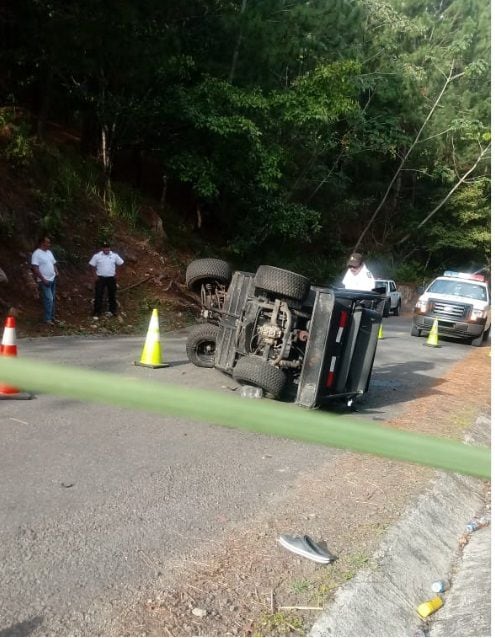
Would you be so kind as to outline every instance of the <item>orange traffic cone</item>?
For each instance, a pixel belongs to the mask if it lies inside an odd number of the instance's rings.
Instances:
[[[6,319],[2,341],[0,347],[0,355],[10,357],[17,356],[16,334],[15,325],[15,316],[9,315]],[[32,398],[32,394],[25,392],[21,392],[17,387],[11,386],[0,381],[0,399],[28,399]]]

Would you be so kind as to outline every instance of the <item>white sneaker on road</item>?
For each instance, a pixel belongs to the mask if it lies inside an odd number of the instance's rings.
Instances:
[[[336,559],[331,555],[319,546],[308,536],[293,536],[286,534],[281,534],[278,541],[282,546],[292,552],[319,563],[326,564]]]

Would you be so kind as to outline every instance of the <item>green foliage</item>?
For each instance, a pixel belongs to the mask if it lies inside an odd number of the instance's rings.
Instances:
[[[400,282],[407,283],[419,283],[423,281],[425,276],[425,265],[418,262],[417,260],[410,259],[406,262],[400,263],[395,270],[395,279]]]
[[[118,218],[126,221],[131,229],[138,227],[140,209],[144,202],[144,198],[140,194],[130,187],[120,183],[113,183],[112,190],[106,194],[105,202],[110,218]]]
[[[425,228],[416,233],[417,226],[475,161],[490,135],[490,5],[484,0],[314,0],[310,2],[205,0],[125,0],[107,3],[91,0],[84,3],[21,0],[8,3],[0,22],[7,37],[1,53],[0,103],[24,106],[38,114],[38,131],[49,118],[77,126],[103,163],[105,180],[92,164],[93,175],[76,164],[55,171],[38,197],[48,226],[55,228],[81,205],[80,193],[111,214],[137,224],[139,197],[108,186],[115,158],[123,151],[138,150],[143,157],[158,157],[172,191],[179,190],[185,201],[173,203],[178,212],[177,229],[187,229],[179,208],[205,207],[203,234],[229,246],[232,255],[243,261],[273,254],[281,263],[297,262],[303,272],[337,272],[343,256],[352,248],[388,189],[388,196],[363,240],[363,251],[392,253],[396,263],[409,255],[435,269],[447,259],[449,242],[461,260],[487,260],[488,230],[485,201],[487,190],[470,187],[489,176],[489,163],[485,159]],[[29,128],[17,120],[8,122],[10,137],[0,148],[0,156],[14,166],[28,168],[36,150]],[[407,153],[407,161],[393,184],[391,180]],[[426,117],[441,94],[441,99],[425,125]],[[107,191],[102,205],[103,180]],[[419,142],[412,146],[423,124]],[[470,203],[460,202],[464,192]],[[398,244],[407,231],[409,239]]]
[[[294,580],[291,586],[292,590],[296,593],[303,593],[307,592],[311,590],[313,586],[311,582],[310,581],[306,579],[301,579],[303,580]]]
[[[196,154],[183,152],[176,155],[171,158],[168,165],[172,172],[179,181],[191,184],[196,194],[204,199],[208,199],[212,198],[218,194],[218,189],[215,183],[215,168],[209,160]]]
[[[5,159],[16,168],[27,167],[33,158],[33,139],[29,122],[13,109],[4,108],[0,110],[0,157]]]
[[[441,258],[443,262],[452,264],[456,266],[466,265],[479,267],[489,266],[491,252],[489,182],[486,178],[477,180],[466,185],[464,189],[457,191],[452,197],[446,207],[445,213],[441,220],[434,220],[428,230],[429,242],[433,249]]]
[[[279,611],[274,613],[263,612],[257,620],[253,632],[253,636],[285,636],[294,635],[294,631],[298,635],[304,635],[304,627],[301,619],[296,614],[283,611]]]

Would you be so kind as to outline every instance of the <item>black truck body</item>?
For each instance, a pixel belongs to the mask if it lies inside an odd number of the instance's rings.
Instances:
[[[377,293],[313,286],[302,276],[270,266],[260,266],[256,274],[237,271],[228,280],[226,268],[220,279],[193,277],[191,288],[202,295],[202,319],[211,326],[195,326],[188,340],[187,350],[190,360],[197,365],[217,368],[234,377],[239,383],[261,387],[266,394],[294,402],[306,408],[315,408],[329,401],[344,400],[350,405],[355,398],[367,392],[377,345],[379,329],[386,297]],[[218,274],[219,260],[198,260],[192,269],[194,275],[204,270],[204,275]]]

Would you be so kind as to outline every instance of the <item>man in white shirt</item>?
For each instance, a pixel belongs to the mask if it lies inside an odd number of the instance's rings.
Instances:
[[[32,253],[31,262],[32,270],[39,289],[41,298],[43,302],[44,314],[44,322],[49,325],[54,325],[56,284],[56,279],[58,275],[58,271],[56,265],[56,260],[50,249],[51,241],[46,235],[40,239],[38,248]]]
[[[109,310],[113,316],[117,316],[116,287],[117,289],[116,274],[116,269],[124,263],[123,259],[116,253],[112,252],[108,242],[102,243],[102,250],[95,254],[88,263],[95,269],[96,277],[93,319],[97,321],[102,311],[104,290],[107,290]]]
[[[344,288],[348,289],[366,291],[372,291],[375,287],[375,279],[364,263],[363,256],[359,253],[353,253],[349,258],[347,265],[348,269],[343,279],[343,284]]]

